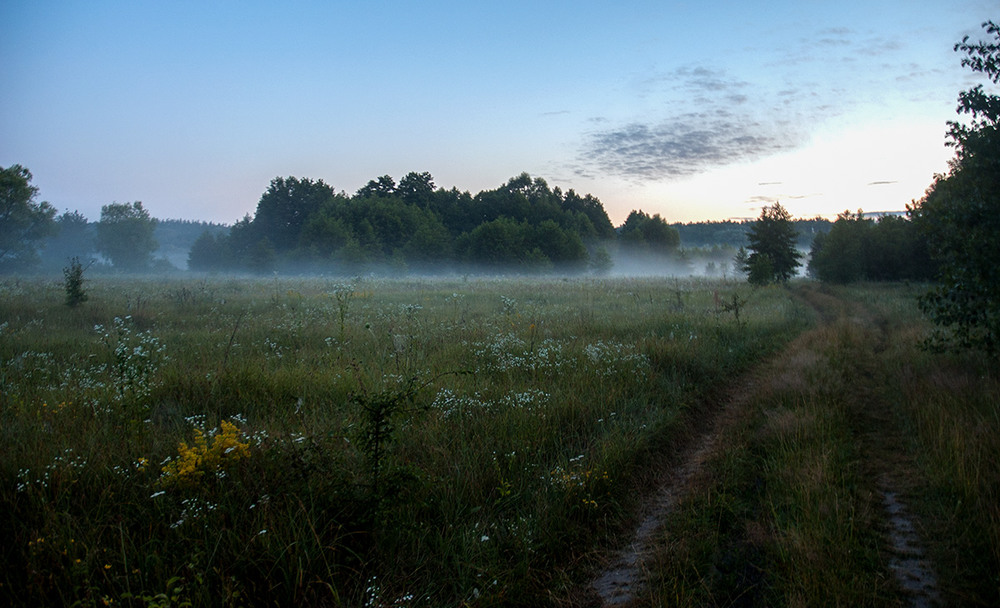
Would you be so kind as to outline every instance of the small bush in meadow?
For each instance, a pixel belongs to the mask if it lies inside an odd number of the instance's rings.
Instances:
[[[84,302],[89,298],[83,288],[84,281],[83,276],[85,269],[82,265],[78,257],[74,257],[71,261],[70,266],[63,269],[64,277],[64,286],[66,294],[66,303],[70,308],[75,307]]]

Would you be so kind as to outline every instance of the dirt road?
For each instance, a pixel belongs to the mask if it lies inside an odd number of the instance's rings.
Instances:
[[[762,426],[749,423],[752,408],[755,419],[780,421],[796,415],[777,403],[789,403],[789,395],[808,395],[816,391],[817,378],[829,377],[831,369],[846,364],[833,358],[848,356],[851,370],[851,381],[838,381],[825,399],[843,400],[848,405],[854,441],[858,446],[858,466],[872,482],[869,503],[882,540],[882,561],[886,566],[889,591],[878,591],[892,603],[921,607],[939,605],[940,599],[933,567],[926,557],[918,534],[919,526],[904,501],[907,480],[912,479],[911,464],[900,454],[901,432],[876,392],[865,383],[878,374],[879,355],[886,347],[888,324],[873,308],[840,299],[815,286],[796,287],[795,295],[817,312],[817,325],[799,336],[778,355],[734,383],[724,403],[708,408],[702,432],[683,450],[673,465],[660,472],[660,486],[645,499],[633,533],[619,549],[602,557],[604,565],[584,593],[586,606],[626,606],[656,603],[646,586],[657,564],[662,529],[669,518],[685,507],[684,498],[714,486],[710,463],[724,457],[731,444],[727,438],[737,427],[752,433],[772,433],[783,428],[794,429],[793,423],[775,423]],[[738,605],[758,605],[766,602],[760,594],[750,590],[739,596]],[[766,578],[763,565],[747,564],[742,567]]]

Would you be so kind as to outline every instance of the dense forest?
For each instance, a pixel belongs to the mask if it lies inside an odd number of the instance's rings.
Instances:
[[[749,245],[747,233],[756,220],[726,221],[707,221],[682,224],[678,223],[671,224],[678,232],[681,244],[686,249],[721,247],[727,247],[735,249]],[[816,236],[830,231],[833,222],[820,217],[810,219],[797,219],[793,221],[797,236],[796,245],[798,249],[805,251],[809,250]]]
[[[336,191],[322,180],[276,176],[259,199],[256,211],[231,225],[152,218],[139,202],[104,205],[100,222],[92,222],[77,211],[57,215],[48,203],[37,204],[36,217],[6,249],[0,270],[58,272],[76,257],[95,271],[181,271],[267,273],[316,273],[336,275],[423,273],[531,273],[598,274],[738,276],[747,271],[746,256],[754,255],[749,237],[758,221],[716,221],[668,224],[662,217],[635,210],[616,228],[597,197],[549,187],[545,180],[522,172],[497,188],[476,193],[436,187],[431,174],[411,172],[398,181],[387,175],[372,180],[352,195]],[[872,218],[860,212],[843,212],[836,221],[788,218],[789,249],[808,261],[808,274],[821,280],[840,283],[861,280],[927,280],[935,270],[924,238],[909,219],[895,216]],[[5,179],[21,186],[30,202],[36,193],[27,170],[19,166],[4,170]]]
[[[926,238],[918,232],[918,227],[910,220],[899,216],[887,215],[876,218],[867,217],[859,210],[856,214],[846,211],[841,214],[828,232],[817,235],[813,241],[808,264],[809,274],[825,282],[844,283],[859,281],[918,280],[931,280],[937,272],[937,266],[930,254]]]
[[[259,201],[255,215],[242,218],[225,234],[204,233],[192,246],[188,267],[203,271],[234,270],[257,272],[279,271],[353,273],[373,271],[406,272],[476,271],[491,272],[603,272],[613,267],[613,253],[664,259],[675,255],[680,244],[678,232],[659,216],[634,210],[617,230],[612,224],[601,202],[596,197],[549,187],[545,180],[522,173],[499,187],[476,194],[435,187],[431,174],[411,172],[396,182],[390,175],[373,179],[352,195],[336,191],[323,181],[291,177],[274,179]]]

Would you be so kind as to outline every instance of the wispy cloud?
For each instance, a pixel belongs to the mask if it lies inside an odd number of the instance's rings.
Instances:
[[[789,147],[789,142],[766,127],[747,118],[726,113],[710,114],[685,114],[652,124],[634,123],[591,133],[581,156],[583,162],[600,172],[641,181],[659,180],[688,176],[712,167],[760,157]]]
[[[598,124],[596,130],[586,133],[576,173],[582,176],[597,174],[612,175],[639,182],[665,180],[692,175],[714,167],[757,158],[788,148],[796,143],[796,137],[789,133],[788,125],[779,120],[760,121],[752,116],[752,109],[743,107],[757,93],[752,85],[723,71],[697,66],[680,68],[668,74],[646,79],[640,85],[640,96],[656,95],[667,109],[679,108],[699,110],[616,124],[605,122]]]
[[[827,27],[784,44],[755,49],[763,70],[750,69],[737,73],[717,66],[691,65],[644,76],[631,83],[636,109],[632,116],[592,121],[583,134],[575,171],[580,176],[614,176],[637,182],[660,181],[686,177],[722,166],[754,160],[799,147],[807,141],[806,134],[817,125],[846,116],[864,104],[878,108],[885,100],[933,97],[939,88],[927,86],[933,74],[911,60],[903,61],[903,52],[913,44],[907,40],[844,27]]]

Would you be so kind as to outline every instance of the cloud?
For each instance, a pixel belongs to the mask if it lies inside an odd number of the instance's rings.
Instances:
[[[684,88],[715,92],[727,91],[746,88],[750,83],[729,77],[725,72],[713,70],[701,66],[697,67],[683,67],[676,70],[671,74],[671,80],[682,81]]]
[[[578,175],[616,177],[639,183],[679,179],[736,163],[751,161],[800,147],[815,128],[849,119],[858,111],[866,120],[879,116],[894,119],[898,103],[942,97],[937,80],[941,80],[940,68],[914,61],[906,55],[919,44],[919,40],[881,34],[866,28],[826,27],[782,43],[763,42],[754,50],[755,66],[735,58],[719,60],[743,68],[739,72],[703,64],[676,67],[656,73],[644,73],[629,83],[628,90],[633,96],[630,114],[604,116],[601,122],[591,121],[583,128],[575,164],[571,169]]]
[[[869,186],[888,185],[898,183],[898,181],[894,180],[888,181],[890,180],[884,180],[880,181],[874,181],[867,184]]]
[[[777,133],[746,117],[720,112],[713,114],[699,113],[682,115],[651,124],[636,122],[590,134],[581,158],[584,163],[600,172],[638,181],[652,181],[689,176],[710,168],[743,160],[758,158],[787,148],[790,144]]]
[[[752,116],[755,107],[760,108],[761,93],[750,83],[721,71],[699,66],[687,66],[662,75],[645,78],[639,85],[639,98],[655,97],[666,110],[697,108],[697,111],[677,112],[618,123],[608,120],[592,124],[592,130],[586,133],[574,172],[579,176],[611,175],[639,182],[655,181],[685,177],[719,166],[762,157],[794,146],[798,138],[792,134],[784,117],[763,121]]]

